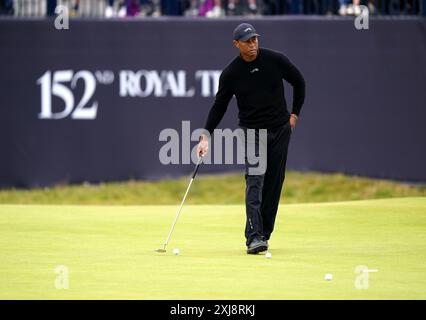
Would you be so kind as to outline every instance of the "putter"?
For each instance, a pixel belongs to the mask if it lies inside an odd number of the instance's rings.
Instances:
[[[191,179],[187,188],[184,196],[179,209],[177,213],[173,223],[170,231],[165,242],[164,243],[162,248],[159,248],[155,250],[156,252],[160,253],[164,253],[166,252],[166,248],[168,244],[170,239],[176,223],[179,217],[184,203],[190,188],[195,177],[197,173],[199,167],[202,162],[203,158],[203,156],[202,155],[199,159],[197,164],[192,175]]]

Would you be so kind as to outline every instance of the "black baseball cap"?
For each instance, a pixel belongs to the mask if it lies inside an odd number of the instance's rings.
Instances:
[[[247,23],[242,23],[236,27],[233,33],[233,39],[235,40],[246,41],[251,38],[255,36],[259,36],[260,35],[256,33],[256,31],[252,25]]]

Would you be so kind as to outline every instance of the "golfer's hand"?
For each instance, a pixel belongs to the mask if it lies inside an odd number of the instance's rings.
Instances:
[[[197,148],[197,153],[198,157],[204,156],[207,154],[209,147],[209,141],[207,136],[203,134]]]
[[[298,119],[297,115],[293,114],[291,114],[290,118],[289,122],[290,120],[290,124],[292,131],[295,127]]]

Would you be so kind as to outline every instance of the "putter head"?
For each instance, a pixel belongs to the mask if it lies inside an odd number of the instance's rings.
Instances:
[[[165,253],[166,251],[166,244],[163,244],[163,247],[161,248],[156,249],[155,252],[160,253]]]

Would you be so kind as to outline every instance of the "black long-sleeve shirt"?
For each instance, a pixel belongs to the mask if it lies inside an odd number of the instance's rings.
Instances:
[[[236,96],[239,113],[239,125],[247,128],[264,129],[271,129],[283,125],[289,121],[290,114],[288,110],[284,94],[283,78],[293,86],[293,100],[292,113],[299,115],[305,96],[305,80],[299,71],[284,54],[268,49],[260,48],[256,59],[250,62],[246,62],[238,55],[222,72],[219,81],[219,86],[214,103],[210,111],[204,127],[211,134],[223,118],[232,96]]]

